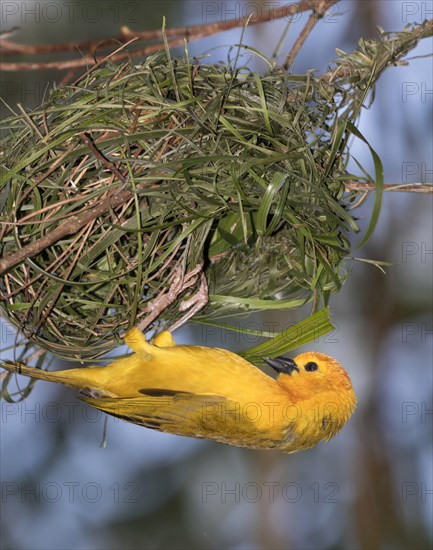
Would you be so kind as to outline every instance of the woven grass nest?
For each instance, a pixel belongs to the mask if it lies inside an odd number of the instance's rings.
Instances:
[[[4,273],[0,288],[5,315],[33,342],[59,356],[93,358],[117,346],[116,332],[146,318],[156,297],[166,294],[177,278],[189,281],[151,327],[170,324],[184,315],[180,304],[198,292],[201,270],[209,287],[209,303],[195,319],[210,320],[236,313],[272,307],[297,307],[308,302],[323,303],[331,291],[337,290],[347,273],[344,259],[350,257],[349,233],[358,229],[349,208],[357,198],[356,192],[345,192],[345,183],[355,177],[347,172],[347,126],[343,133],[341,123],[357,116],[355,96],[336,84],[310,74],[294,76],[271,64],[262,77],[239,65],[235,68],[224,63],[211,64],[186,58],[173,59],[164,51],[151,56],[138,65],[109,63],[91,70],[72,85],[52,91],[42,108],[7,120],[8,134],[4,140],[3,171],[0,204],[3,220],[0,255],[5,258],[24,249],[32,253]],[[53,235],[63,235],[46,247]]]

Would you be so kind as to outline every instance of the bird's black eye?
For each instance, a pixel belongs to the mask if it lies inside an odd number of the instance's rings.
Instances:
[[[308,362],[304,367],[307,372],[310,372],[317,371],[319,367],[318,367],[317,363],[313,362]]]

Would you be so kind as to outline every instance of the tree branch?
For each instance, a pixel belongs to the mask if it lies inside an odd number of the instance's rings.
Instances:
[[[54,44],[31,45],[21,44],[4,39],[0,41],[0,52],[3,57],[14,54],[36,55],[41,54],[77,51],[87,51],[85,55],[79,59],[65,61],[9,63],[5,62],[0,63],[0,69],[6,71],[53,69],[61,70],[91,66],[96,63],[95,54],[98,49],[107,48],[112,44],[139,44],[139,42],[156,40],[159,42],[128,53],[124,52],[111,56],[111,60],[116,62],[126,58],[147,55],[163,48],[163,33],[161,29],[141,32],[135,32],[124,26],[118,36],[101,40],[88,40],[77,42]],[[183,45],[185,37],[191,41],[243,26],[248,22],[249,26],[289,17],[311,10],[324,14],[327,9],[340,0],[300,0],[299,2],[275,8],[271,7],[261,15],[248,21],[249,17],[231,19],[214,23],[209,23],[166,29],[165,34],[168,40],[169,47]]]
[[[384,191],[391,192],[407,192],[429,194],[433,194],[433,184],[411,183],[406,184],[384,184]],[[376,183],[345,182],[345,191],[375,191],[376,187]]]
[[[88,211],[79,215],[74,215],[68,218],[55,229],[42,237],[36,241],[29,244],[17,251],[4,257],[0,261],[0,276],[27,259],[35,256],[48,247],[53,245],[61,239],[69,235],[73,235],[90,222],[96,219],[110,210],[115,209],[134,196],[133,192],[129,190],[114,190],[107,198],[100,202],[93,204]]]
[[[284,69],[289,69],[292,65],[296,56],[302,47],[306,40],[309,35],[317,23],[325,14],[329,7],[336,2],[332,0],[321,0],[315,8],[313,8],[313,12],[308,19],[306,24],[299,35],[287,57],[285,62],[283,66]]]

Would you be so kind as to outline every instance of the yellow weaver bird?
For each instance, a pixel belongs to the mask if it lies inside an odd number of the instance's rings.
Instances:
[[[0,362],[3,369],[34,378],[60,383],[80,391],[86,403],[109,414],[149,428],[180,435],[213,440],[232,445],[257,449],[277,449],[289,453],[309,448],[334,436],[352,415],[356,404],[356,398],[349,376],[336,360],[324,354],[314,352],[300,353],[294,360],[282,357],[264,360],[279,374],[275,380],[238,355],[224,349],[176,344],[170,332],[164,331],[155,336],[151,345],[136,327],[126,333],[124,341],[135,352],[104,367],[94,367],[48,372],[7,361]]]

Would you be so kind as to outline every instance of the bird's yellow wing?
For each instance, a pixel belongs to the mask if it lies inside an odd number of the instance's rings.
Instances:
[[[86,403],[111,415],[148,428],[169,433],[199,438],[204,438],[251,448],[272,448],[277,446],[278,442],[270,438],[268,434],[259,433],[256,424],[243,415],[240,404],[222,396],[211,394],[197,394],[170,390],[145,388],[142,397],[122,398],[103,397],[99,398],[87,397],[82,398]]]

